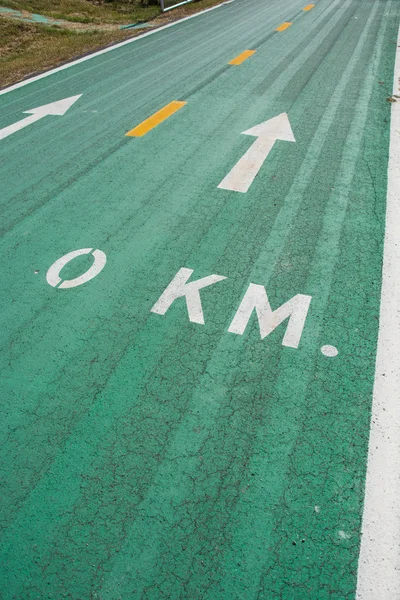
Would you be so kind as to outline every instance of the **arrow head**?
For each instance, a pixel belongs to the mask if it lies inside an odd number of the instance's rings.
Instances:
[[[80,98],[82,94],[70,97],[51,103],[35,108],[24,111],[22,112],[29,114],[38,114],[43,116],[48,115],[55,115],[60,116],[64,115],[71,106]]]
[[[278,139],[286,141],[294,142],[296,141],[293,133],[287,113],[281,113],[281,114],[262,123],[257,125],[250,129],[243,132],[244,135],[249,135],[263,139],[272,139],[276,140]]]

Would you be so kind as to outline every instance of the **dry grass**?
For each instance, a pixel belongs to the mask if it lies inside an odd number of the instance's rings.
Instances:
[[[158,4],[146,5],[139,0],[134,0],[130,2],[94,2],[90,0],[1,0],[0,4],[5,7],[17,10],[30,12],[52,17],[56,19],[63,19],[75,22],[88,23],[115,23],[122,24],[151,19],[160,13]]]
[[[121,31],[95,31],[78,33],[73,31],[5,19],[0,19],[0,79],[2,87],[8,85],[36,72],[50,68],[65,61],[90,51],[94,49],[128,37],[128,33]]]

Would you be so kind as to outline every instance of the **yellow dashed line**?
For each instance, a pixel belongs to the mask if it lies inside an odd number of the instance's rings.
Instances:
[[[167,105],[127,133],[126,132],[126,136],[135,137],[139,137],[143,136],[151,130],[187,104],[186,102],[178,101],[173,101]]]
[[[290,22],[284,22],[284,23],[280,25],[280,26],[276,28],[276,31],[281,32],[285,30],[291,26],[293,24]]]
[[[238,56],[229,62],[229,64],[234,65],[239,65],[245,61],[248,58],[256,53],[256,51],[250,50],[246,50]]]
[[[315,4],[311,4],[307,5],[307,6],[303,8],[303,11],[308,11],[314,8],[315,6]]]

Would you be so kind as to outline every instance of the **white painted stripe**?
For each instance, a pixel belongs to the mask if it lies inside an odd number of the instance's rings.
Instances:
[[[163,12],[165,13],[166,12],[170,10],[172,10],[183,5],[185,5],[191,2],[193,2],[193,0],[183,0],[183,1],[173,5],[169,7],[164,8]]]
[[[0,95],[2,95],[12,91],[56,73],[101,55],[112,51],[116,49],[137,41],[166,29],[183,22],[204,14],[223,6],[232,2],[232,0],[227,1],[199,12],[150,31],[103,49],[45,72],[22,81],[0,90]]]
[[[358,572],[357,600],[394,600],[400,598],[400,101],[392,103],[386,222],[379,331],[367,473],[361,544]],[[399,29],[394,80],[394,94],[400,95],[400,33]]]

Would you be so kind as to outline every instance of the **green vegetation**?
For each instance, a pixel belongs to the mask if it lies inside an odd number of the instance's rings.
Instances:
[[[128,37],[129,33],[118,30],[97,30],[81,32],[19,21],[4,18],[0,18],[0,80],[2,86],[10,84],[32,73],[49,68],[69,59],[94,49]]]
[[[36,13],[58,19],[68,20],[73,22],[103,24],[124,24],[139,21],[144,21],[153,18],[160,13],[158,4],[155,0],[151,0],[152,4],[149,2],[138,0],[134,0],[130,2],[93,2],[89,0],[0,0],[0,5],[11,9]]]

